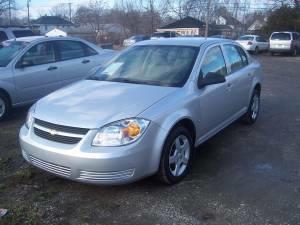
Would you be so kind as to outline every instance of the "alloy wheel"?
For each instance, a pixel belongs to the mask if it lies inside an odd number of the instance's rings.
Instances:
[[[176,138],[171,146],[171,150],[169,156],[169,168],[172,175],[176,177],[180,176],[184,173],[187,168],[190,157],[191,151],[191,147],[187,137],[185,135],[181,135]]]
[[[251,108],[251,116],[254,121],[257,117],[259,112],[260,102],[259,96],[260,95],[256,94],[253,96],[253,100]]]
[[[3,99],[0,98],[0,119],[5,113],[6,109],[5,102],[4,103]]]

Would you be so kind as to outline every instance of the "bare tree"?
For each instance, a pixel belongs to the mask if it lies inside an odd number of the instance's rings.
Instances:
[[[191,15],[191,13],[195,7],[195,1],[191,0],[167,0],[166,3],[168,7],[169,12],[170,10],[171,15],[175,15],[178,19],[183,19],[183,18]]]
[[[298,7],[300,6],[300,1],[298,0],[269,0],[269,4],[270,4],[274,7],[272,8],[276,8],[281,7],[286,5]]]
[[[50,11],[50,15],[63,17],[64,18],[69,18],[70,13],[70,9],[68,5],[63,3],[59,4],[58,4],[52,7]]]

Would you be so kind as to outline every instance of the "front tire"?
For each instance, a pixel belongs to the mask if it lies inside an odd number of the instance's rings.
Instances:
[[[246,124],[254,124],[256,121],[259,115],[260,111],[260,91],[257,89],[255,89],[252,95],[249,106],[247,111],[242,118],[242,121]]]
[[[191,165],[194,148],[194,144],[191,136],[188,130],[184,127],[180,126],[172,130],[167,139],[164,145],[160,163],[158,175],[159,180],[163,183],[171,185],[179,182],[183,180],[189,172]]]
[[[0,121],[4,120],[8,115],[10,111],[11,107],[9,99],[4,94],[0,92]]]

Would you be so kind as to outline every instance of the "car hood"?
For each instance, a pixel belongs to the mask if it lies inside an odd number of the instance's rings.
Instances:
[[[61,125],[76,127],[80,127],[92,129],[97,128],[114,121],[137,116],[152,105],[176,90],[177,88],[146,85],[99,81],[88,80],[84,80],[57,91],[45,97],[37,102],[34,117],[45,121]]]

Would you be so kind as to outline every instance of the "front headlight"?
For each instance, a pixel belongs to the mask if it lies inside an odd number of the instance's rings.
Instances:
[[[95,146],[105,146],[109,147],[112,146],[119,146],[126,145],[132,143],[140,138],[143,134],[147,128],[150,122],[150,121],[140,118],[130,118],[132,119],[127,119],[115,122],[114,122],[103,127],[99,130],[94,139],[92,145]]]
[[[25,125],[27,128],[28,129],[30,128],[34,120],[33,114],[35,110],[35,105],[33,105],[29,110],[27,115]]]

